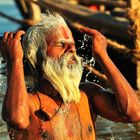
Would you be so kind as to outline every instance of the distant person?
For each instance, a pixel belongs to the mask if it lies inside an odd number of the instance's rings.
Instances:
[[[81,27],[81,31],[93,37],[92,46],[93,54],[96,60],[101,66],[109,81],[114,93],[111,93],[99,85],[91,82],[80,83],[82,72],[81,59],[76,53],[75,43],[71,32],[64,20],[61,16],[57,14],[51,15],[44,15],[41,22],[30,28],[26,33],[20,30],[15,33],[11,32],[10,33],[6,32],[3,38],[3,53],[5,53],[11,65],[8,70],[8,86],[3,105],[2,116],[3,120],[7,123],[10,138],[16,140],[96,140],[96,134],[94,125],[97,114],[112,121],[121,122],[133,122],[140,121],[140,103],[135,93],[135,92],[114,64],[109,57],[106,50],[107,46],[106,38],[96,30],[85,27]],[[33,93],[27,93],[24,76],[23,63],[23,50],[26,58],[32,65],[36,69],[38,77],[38,84],[39,88],[37,92]],[[22,35],[24,35],[23,42],[23,47],[21,44],[20,39]]]

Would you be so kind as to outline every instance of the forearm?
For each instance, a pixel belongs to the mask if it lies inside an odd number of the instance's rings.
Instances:
[[[97,56],[97,59],[101,66],[109,81],[115,94],[119,109],[120,109],[121,113],[125,113],[125,115],[127,115],[131,117],[136,117],[133,119],[139,118],[140,114],[139,108],[140,106],[140,102],[137,97],[134,91],[130,85],[111,60],[106,52],[105,53]]]
[[[7,113],[3,116],[7,117],[4,119],[8,122],[9,121],[14,124],[18,123],[22,123],[22,120],[24,124],[25,119],[27,123],[29,119],[29,108],[28,97],[26,88],[25,84],[24,77],[23,65],[22,60],[15,60],[12,64],[11,75],[8,76],[10,77],[9,79],[7,92],[5,96],[4,104],[3,109],[6,110],[2,112]]]

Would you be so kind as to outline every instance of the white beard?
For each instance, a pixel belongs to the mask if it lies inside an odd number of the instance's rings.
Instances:
[[[54,88],[58,91],[62,98],[65,103],[68,102],[73,102],[78,103],[80,100],[80,95],[79,86],[82,74],[82,70],[81,59],[79,56],[69,53],[71,54],[64,55],[60,60],[55,60],[47,56],[46,60],[43,63],[44,78],[50,81]],[[68,62],[71,57],[73,57],[76,62],[75,64],[68,64]]]

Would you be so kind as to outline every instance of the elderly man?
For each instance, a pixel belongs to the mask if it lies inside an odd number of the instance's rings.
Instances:
[[[2,118],[7,122],[9,135],[11,139],[22,140],[96,140],[96,135],[94,125],[96,115],[100,115],[105,118],[118,122],[135,122],[140,120],[140,103],[132,88],[113,63],[109,57],[106,50],[107,44],[105,37],[95,30],[82,26],[81,31],[86,33],[93,37],[93,44],[92,49],[94,57],[101,66],[109,81],[115,94],[110,93],[102,87],[96,84],[88,82],[80,84],[81,74],[82,76],[82,70],[80,57],[77,57],[74,39],[70,30],[61,16],[57,15],[48,15],[46,18],[44,14],[41,22],[29,29],[26,33],[23,31],[19,31],[16,33],[10,32],[12,33],[5,32],[3,40],[3,50],[8,56],[11,66],[11,67],[8,71],[8,86],[3,105]],[[23,70],[23,50],[24,50],[25,57],[29,60],[32,65],[37,71],[39,88],[37,92],[28,94],[26,89]],[[23,40],[23,49],[20,43],[20,37],[25,33]]]

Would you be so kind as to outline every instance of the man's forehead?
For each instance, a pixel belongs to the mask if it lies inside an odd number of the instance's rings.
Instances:
[[[69,28],[67,27],[62,26],[58,28],[54,34],[59,38],[70,39],[74,40],[73,39],[73,37],[71,32]]]
[[[74,39],[70,30],[67,26],[59,26],[56,30],[52,30],[47,36],[48,36],[47,39],[49,42],[49,43],[52,42],[54,43],[55,41],[55,43],[58,42],[62,41],[69,42],[74,42]]]
[[[65,37],[63,38],[67,38],[71,37],[71,32],[69,28],[67,27],[61,26],[60,28],[60,32],[61,31],[63,36]]]

